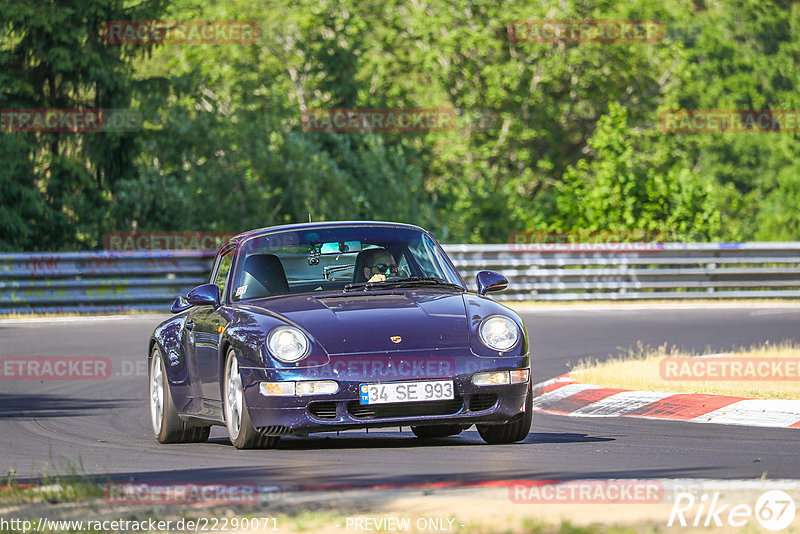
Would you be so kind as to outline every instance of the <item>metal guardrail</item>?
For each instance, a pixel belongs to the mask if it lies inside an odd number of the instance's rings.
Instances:
[[[191,288],[207,279],[214,254],[206,251],[184,250],[167,251],[116,251],[0,254],[0,313],[30,313],[119,312],[134,310],[148,310],[167,311],[172,300],[179,294],[185,295]]]
[[[682,243],[575,245],[475,245],[444,245],[445,249],[473,291],[475,274],[483,269],[497,270],[509,278],[509,290],[491,295],[499,300],[675,299],[700,298],[800,297],[800,242],[752,242],[748,243]],[[0,254],[0,313],[118,312],[132,310],[166,311],[173,298],[207,279],[213,254],[205,251],[178,250],[174,251],[118,251]]]
[[[485,269],[501,271],[509,280],[509,289],[498,295],[498,300],[567,300],[727,298],[800,297],[800,242],[749,242],[745,243],[691,243],[559,244],[531,246],[521,245],[452,245],[444,247],[461,273],[469,283],[478,271]]]

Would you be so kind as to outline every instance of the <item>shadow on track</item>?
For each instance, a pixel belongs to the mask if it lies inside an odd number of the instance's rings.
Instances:
[[[615,441],[615,438],[601,437],[593,437],[586,434],[568,433],[541,433],[531,432],[525,440],[513,444],[499,445],[487,445],[475,431],[468,431],[456,436],[441,438],[418,438],[409,432],[375,432],[369,433],[348,433],[337,436],[319,434],[308,437],[284,437],[278,446],[278,450],[297,450],[358,449],[411,448],[479,446],[488,447],[511,447],[515,446],[557,443],[589,443]],[[209,440],[210,445],[232,446],[226,437],[214,437]]]
[[[130,400],[105,400],[82,398],[69,398],[61,396],[41,394],[0,394],[0,419],[5,418],[23,419],[69,417],[89,415],[95,412],[132,406],[136,401]]]

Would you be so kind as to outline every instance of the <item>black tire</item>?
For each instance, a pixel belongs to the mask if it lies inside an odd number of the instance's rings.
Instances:
[[[414,434],[420,438],[441,438],[460,434],[463,430],[463,426],[455,424],[446,424],[444,425],[422,426],[412,426],[411,429]]]
[[[151,421],[151,426],[157,441],[161,443],[199,443],[206,442],[210,433],[210,426],[202,426],[191,424],[180,419],[172,398],[163,360],[157,344],[152,350],[148,374],[148,387]],[[160,421],[157,419],[160,410]]]
[[[229,349],[226,358],[222,383],[223,409],[227,429],[230,440],[236,449],[276,448],[280,440],[280,436],[266,436],[256,430],[253,426],[248,413],[245,397],[241,388],[241,376],[238,370],[238,361],[233,349]],[[234,376],[233,382],[229,379]],[[236,386],[238,382],[238,393]]]
[[[531,389],[529,386],[524,413],[520,413],[507,423],[499,425],[476,425],[477,430],[484,441],[489,444],[505,444],[517,442],[525,439],[529,433],[531,428],[533,413],[532,399],[533,397]]]

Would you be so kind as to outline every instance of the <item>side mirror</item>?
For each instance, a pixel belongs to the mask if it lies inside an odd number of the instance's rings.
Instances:
[[[173,302],[170,311],[173,313],[179,313],[188,309],[193,305],[188,303],[184,297],[178,296]]]
[[[207,283],[193,288],[187,295],[186,299],[190,305],[211,305],[217,308],[220,304],[220,300],[219,287],[215,284]]]
[[[502,275],[493,271],[481,271],[476,274],[476,279],[479,295],[483,295],[489,292],[501,291],[507,288],[508,284],[508,280]]]

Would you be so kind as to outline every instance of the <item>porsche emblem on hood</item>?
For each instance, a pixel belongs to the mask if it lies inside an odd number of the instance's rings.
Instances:
[[[393,343],[400,343],[402,340],[401,336],[391,336],[390,339]]]

